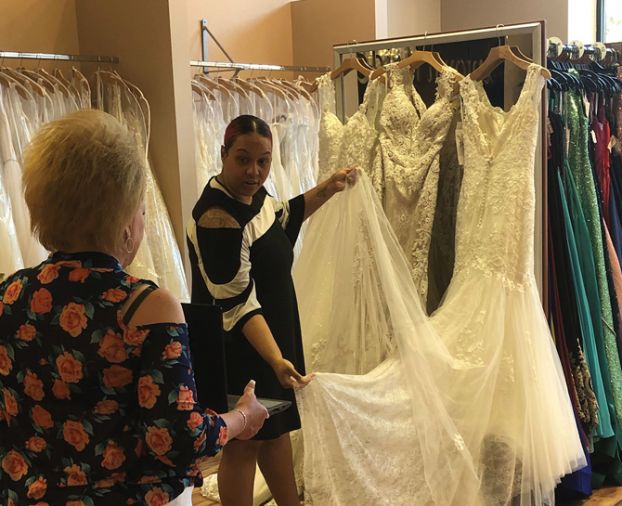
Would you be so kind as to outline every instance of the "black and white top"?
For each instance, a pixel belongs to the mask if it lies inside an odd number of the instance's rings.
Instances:
[[[300,373],[304,373],[304,367],[299,316],[291,272],[294,245],[304,218],[304,195],[285,202],[274,200],[263,187],[253,197],[251,204],[245,204],[235,199],[216,178],[211,178],[194,208],[187,230],[192,273],[192,301],[198,303],[215,303],[223,309],[223,323],[226,335],[226,354],[229,389],[231,393],[240,393],[250,379],[255,379],[257,396],[294,400],[293,392],[282,388],[273,372],[242,334],[243,325],[254,315],[262,313],[284,357],[291,361]],[[271,417],[257,435],[258,439],[270,439],[300,427],[297,410],[293,407],[281,414]],[[219,228],[201,226],[207,211],[218,208],[231,218]]]

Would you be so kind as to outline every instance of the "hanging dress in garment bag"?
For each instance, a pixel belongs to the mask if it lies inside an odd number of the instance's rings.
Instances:
[[[10,126],[3,100],[0,98],[0,154],[2,159],[3,173],[3,180],[6,192],[10,196],[12,213],[23,262],[26,267],[37,265],[47,257],[47,252],[31,232],[29,211],[24,198],[22,182],[22,170],[12,143]]]
[[[491,107],[478,84],[466,79],[461,84],[465,138],[465,168],[458,213],[455,272],[444,302],[431,319],[427,318],[409,275],[409,267],[365,177],[350,190],[326,204],[313,216],[309,236],[315,219],[337,224],[323,233],[325,245],[341,244],[341,255],[333,256],[341,283],[359,287],[349,299],[334,299],[332,311],[349,320],[352,328],[369,325],[362,318],[366,301],[373,300],[379,309],[373,313],[387,330],[399,353],[364,376],[319,373],[311,384],[297,393],[305,443],[305,487],[310,504],[458,505],[503,504],[539,506],[554,503],[554,488],[562,475],[586,465],[561,367],[540,302],[534,275],[533,256],[535,192],[533,175],[542,83],[539,65],[530,66],[520,99],[508,114]],[[317,295],[298,285],[300,300]]]
[[[11,200],[4,182],[4,163],[3,156],[0,160],[0,279],[24,267],[23,261],[12,212]],[[0,86],[0,103],[1,101],[2,88]]]

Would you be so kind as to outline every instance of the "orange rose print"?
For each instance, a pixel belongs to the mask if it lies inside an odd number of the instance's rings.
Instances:
[[[25,341],[31,341],[35,338],[36,334],[36,329],[33,325],[29,324],[24,324],[19,327],[16,335],[18,339]]]
[[[121,366],[114,365],[109,368],[104,369],[103,374],[104,376],[103,381],[105,386],[111,388],[119,388],[127,385],[131,383],[133,378],[132,370],[126,368]]]
[[[4,304],[1,300],[0,303],[0,315],[1,317],[4,311]]]
[[[8,389],[3,389],[3,397],[5,408],[7,415],[16,416],[18,412],[18,407],[16,399]]]
[[[43,384],[36,374],[31,372],[32,371],[27,371],[24,377],[24,393],[33,399],[37,401],[41,401],[44,396],[43,388]]]
[[[45,288],[41,288],[33,293],[31,301],[31,308],[32,312],[42,314],[50,312],[52,308],[52,297],[50,292]]]
[[[204,420],[203,416],[199,413],[195,411],[191,413],[189,418],[187,422],[187,425],[190,430],[194,430],[202,424]]]
[[[169,502],[169,496],[167,492],[158,487],[156,487],[149,491],[145,496],[145,501],[148,506],[162,506]]]
[[[162,355],[163,359],[176,359],[181,355],[182,351],[182,346],[180,342],[176,341],[173,341],[167,345],[164,350]]]
[[[129,329],[125,329],[123,338],[126,343],[134,346],[138,346],[142,344],[150,331],[146,330]]]
[[[7,376],[11,371],[13,366],[11,358],[9,357],[8,350],[4,345],[0,345],[0,374]]]
[[[56,379],[54,382],[52,389],[53,395],[58,399],[71,399],[71,394],[70,390],[68,386],[64,381]]]
[[[107,360],[111,363],[119,363],[125,361],[128,357],[127,351],[121,335],[108,330],[106,334],[102,339],[99,344],[98,354]]]
[[[79,451],[83,451],[90,439],[81,422],[72,420],[66,420],[63,425],[63,437],[66,442],[71,445]]]
[[[78,486],[87,484],[87,479],[85,474],[79,466],[75,464],[64,468],[64,471],[67,475],[67,486]]]
[[[42,498],[45,494],[47,490],[47,481],[43,477],[39,477],[39,478],[30,484],[27,491],[27,497],[33,499],[37,500]]]
[[[90,269],[79,267],[74,269],[70,272],[68,277],[69,281],[76,282],[84,283],[84,282],[88,277],[90,273]]]
[[[62,329],[69,333],[73,337],[78,337],[87,326],[87,317],[86,317],[84,305],[75,303],[68,303],[63,309],[61,313],[59,322]]]
[[[221,427],[219,431],[218,444],[218,445],[223,446],[227,443],[228,439],[228,428],[226,427]]]
[[[3,300],[4,304],[10,305],[14,303],[20,295],[23,287],[21,280],[14,280],[7,288],[3,296]]]
[[[98,402],[95,407],[95,413],[102,415],[109,415],[114,413],[118,410],[119,406],[118,402],[114,400],[104,400]]]
[[[109,441],[103,453],[102,467],[109,470],[113,470],[118,468],[122,465],[126,458],[123,449],[116,444],[115,442]]]
[[[53,427],[53,421],[50,413],[39,405],[35,405],[31,411],[31,415],[33,420],[35,424],[44,429],[48,429]]]
[[[57,369],[62,380],[67,383],[77,383],[83,378],[82,363],[75,358],[70,352],[65,352],[57,358],[56,363]]]
[[[192,390],[190,390],[187,386],[183,385],[179,388],[177,399],[177,410],[192,410],[195,403]]]
[[[37,279],[43,284],[48,284],[57,278],[58,278],[60,267],[58,264],[48,264],[41,270],[37,276]]]
[[[84,502],[81,500],[70,500],[65,503],[65,506],[85,506]]]
[[[4,472],[14,481],[18,481],[28,473],[28,466],[20,453],[14,450],[11,450],[3,457],[1,466]]]
[[[145,438],[147,444],[156,455],[163,455],[170,451],[172,447],[172,438],[169,432],[166,428],[159,428],[154,426],[150,426],[147,431]]]
[[[123,301],[127,297],[127,293],[117,288],[112,288],[107,290],[102,294],[102,298],[107,301],[116,303]]]
[[[147,375],[140,378],[138,382],[138,390],[139,406],[148,409],[152,409],[156,402],[161,392],[159,387],[153,380],[151,376]]]
[[[26,443],[26,448],[33,452],[38,453],[46,449],[47,445],[46,441],[42,438],[37,436],[31,436]]]

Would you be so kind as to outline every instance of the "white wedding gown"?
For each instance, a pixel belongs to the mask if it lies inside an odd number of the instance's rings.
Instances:
[[[488,505],[537,506],[554,504],[554,486],[564,474],[586,465],[559,360],[540,303],[533,271],[534,205],[533,169],[543,80],[536,65],[530,67],[518,103],[507,113],[490,105],[480,84],[465,78],[461,83],[465,165],[457,219],[455,272],[442,305],[430,318],[426,316],[410,274],[412,270],[365,174],[358,183],[330,201],[312,217],[297,271],[312,269],[316,278],[333,278],[323,291],[311,290],[296,276],[304,339],[316,342],[330,329],[330,346],[340,354],[334,363],[371,345],[394,353],[378,367],[364,375],[321,373],[296,396],[303,425],[305,501],[317,505]],[[305,307],[317,307],[320,299],[326,311],[313,314],[313,320],[305,319]]]

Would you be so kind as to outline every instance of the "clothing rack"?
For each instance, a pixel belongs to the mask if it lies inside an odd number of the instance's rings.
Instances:
[[[323,73],[330,71],[330,67],[316,66],[277,65],[267,64],[244,63],[232,62],[210,61],[191,60],[189,65],[194,67],[215,68],[229,70],[234,70],[238,71],[245,70],[274,71],[293,71],[300,72]]]
[[[565,44],[558,37],[550,37],[547,41],[548,45],[547,54],[547,58],[555,58],[562,55],[567,55],[575,59],[581,58],[584,55],[593,55],[596,61],[603,61],[608,55],[612,55],[617,60],[618,53],[614,48],[608,47],[603,43],[599,42],[591,44],[586,44],[577,40],[573,41],[569,44]]]
[[[427,33],[405,37],[392,38],[359,42],[355,41],[333,45],[334,68],[339,67],[345,58],[353,54],[363,54],[376,53],[382,50],[404,50],[408,48],[425,47],[432,50],[441,50],[443,45],[459,43],[472,48],[473,53],[487,39],[496,39],[499,45],[506,43],[512,44],[518,40],[530,40],[530,56],[536,64],[545,65],[547,48],[543,20],[507,25],[499,24],[495,26],[449,32]],[[546,263],[548,256],[547,250],[546,195],[546,174],[543,169],[546,165],[546,118],[543,101],[541,114],[540,137],[537,148],[535,176],[536,192],[536,213],[534,255],[535,271],[538,288],[543,299],[543,304],[546,309],[548,305],[546,300],[548,275]],[[336,85],[337,116],[344,120],[346,116],[346,104],[354,105],[351,94],[348,91],[342,78]]]
[[[0,59],[23,59],[46,60],[62,61],[81,62],[106,63],[119,63],[119,58],[115,56],[82,55],[46,53],[17,52],[13,51],[6,51],[0,50]]]
[[[209,68],[216,68],[223,72],[234,70],[236,75],[243,70],[274,71],[288,71],[318,73],[325,73],[332,69],[328,67],[300,66],[274,65],[270,64],[239,63],[234,61],[214,34],[209,30],[208,26],[207,19],[203,18],[200,22],[202,50],[202,60],[194,60],[190,61],[190,66],[203,68],[206,75]],[[208,61],[208,44],[210,36],[229,61]]]

